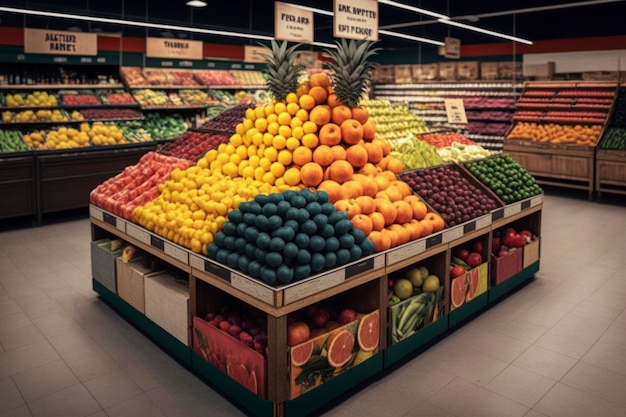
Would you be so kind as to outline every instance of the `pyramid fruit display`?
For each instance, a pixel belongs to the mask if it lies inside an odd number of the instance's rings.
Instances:
[[[281,223],[273,231],[284,226],[283,222],[295,220],[294,231],[303,231],[319,246],[319,237],[334,243],[333,237],[346,247],[349,242],[355,247],[344,252],[339,248],[322,263],[323,251],[311,251],[304,247],[310,256],[303,254],[297,276],[301,278],[323,267],[342,264],[370,252],[372,242],[377,252],[440,230],[444,222],[436,213],[427,213],[426,205],[416,196],[412,196],[410,188],[395,176],[404,169],[401,161],[389,155],[390,145],[376,136],[376,125],[370,120],[368,111],[358,104],[366,88],[373,64],[367,61],[375,52],[371,42],[341,41],[336,51],[331,51],[335,73],[332,80],[324,73],[312,74],[306,82],[297,83],[303,69],[293,64],[296,47],[287,48],[286,43],[272,42],[265,75],[268,88],[274,99],[270,104],[246,109],[245,115],[228,141],[207,152],[192,168],[172,171],[171,178],[159,186],[161,195],[134,211],[136,221],[150,230],[194,251],[209,255],[209,244],[216,243],[213,255],[221,260],[229,249],[216,242],[217,233],[234,237],[229,229],[223,230],[231,212],[258,195],[276,194],[308,188],[314,191],[326,191],[329,205],[349,219],[333,234],[320,216],[315,224],[316,209],[307,212],[310,218],[290,219],[282,216]],[[267,281],[274,282],[274,274],[266,272]],[[278,257],[271,255],[269,265],[276,264]],[[290,273],[280,274],[286,280]],[[297,265],[292,265],[295,278]],[[291,241],[282,238],[286,246]],[[235,264],[233,254],[230,264]],[[268,219],[275,214],[264,215]]]

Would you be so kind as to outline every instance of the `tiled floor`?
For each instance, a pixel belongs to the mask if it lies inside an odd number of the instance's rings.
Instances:
[[[487,417],[555,417],[626,416],[626,275],[623,266],[626,255],[626,204],[589,203],[576,196],[547,195],[544,206],[541,269],[533,282],[454,332],[411,361],[326,412],[326,416]],[[82,219],[37,227],[0,232],[0,417],[34,416],[39,417],[241,416],[242,412],[168,356],[101,301],[91,289],[88,220]]]

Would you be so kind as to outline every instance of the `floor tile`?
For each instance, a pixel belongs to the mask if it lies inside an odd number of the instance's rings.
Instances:
[[[557,383],[538,403],[534,408],[538,411],[550,417],[588,417],[592,416],[613,417],[623,417],[626,413],[626,409],[618,405],[581,390],[574,388],[562,383]]]
[[[103,349],[98,346],[90,346],[85,348],[60,355],[80,381],[85,382],[119,370],[121,369],[116,363]]]
[[[34,417],[80,417],[95,413],[101,409],[99,405],[82,384],[78,384],[29,403],[29,407]]]
[[[530,346],[530,344],[519,339],[508,336],[496,331],[487,329],[480,327],[468,327],[467,330],[464,328],[457,332],[449,336],[449,340],[464,347],[468,347],[487,354],[506,362],[511,362],[516,358]]]
[[[164,417],[166,416],[147,395],[143,394],[138,395],[138,396],[106,409],[105,411],[108,417]]]
[[[485,388],[526,406],[531,407],[556,383],[556,381],[527,370],[514,365],[510,365],[491,381]]]
[[[529,408],[490,391],[486,389],[467,382],[460,378],[457,378],[430,398],[435,405],[448,411],[454,415],[460,417],[507,417],[522,416],[527,412]]]
[[[142,391],[133,381],[130,377],[121,371],[107,374],[90,380],[84,383],[85,386],[100,405],[103,408],[107,408],[139,395]]]
[[[587,353],[582,359],[583,362],[603,368],[607,370],[619,373],[626,376],[626,349],[613,345],[602,342],[597,342]]]
[[[52,362],[59,359],[59,355],[47,341],[42,341],[8,351],[0,353],[0,378],[35,368],[41,365]]]
[[[15,408],[13,408],[4,412],[0,412],[0,417],[32,417],[32,415],[29,409],[26,405],[22,405]]]
[[[12,379],[11,377],[6,377],[0,380],[0,413],[4,412],[11,409],[15,408],[23,404],[25,404],[25,400]]]
[[[578,362],[560,382],[585,391],[599,397],[620,405],[626,408],[626,398],[625,394],[626,380],[626,376],[612,371],[608,370],[583,362]]]
[[[548,417],[548,416],[533,409],[531,409],[523,416],[526,417]]]
[[[62,360],[58,360],[14,375],[13,379],[27,402],[29,402],[77,384],[79,381],[68,366]]]
[[[44,340],[45,338],[41,331],[33,324],[29,323],[23,325],[2,330],[0,333],[0,340],[5,350],[10,350]]]
[[[402,417],[456,417],[444,409],[434,404],[429,400],[417,404],[412,410],[411,410]]]
[[[601,321],[583,316],[577,313],[571,313],[550,329],[535,342],[535,345],[541,347],[575,358],[581,358],[593,345],[600,337],[608,326],[607,322]],[[624,338],[626,342],[626,335]]]
[[[613,326],[608,327],[605,333],[600,337],[599,341],[619,347],[626,350],[626,331],[624,331],[624,328],[616,325],[611,325]]]
[[[498,326],[494,327],[494,330],[505,335],[521,340],[528,343],[533,343],[547,331],[550,327],[529,322],[520,317],[509,322],[503,326]]]
[[[531,346],[512,363],[522,368],[526,369],[554,380],[559,380],[576,364],[577,360],[562,354],[555,352],[536,346]]]

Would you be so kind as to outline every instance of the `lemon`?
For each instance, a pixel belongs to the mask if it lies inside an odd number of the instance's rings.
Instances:
[[[438,290],[440,286],[440,282],[438,277],[434,275],[429,275],[424,281],[423,285],[422,286],[422,290],[425,292],[433,292]]]
[[[393,291],[396,296],[402,300],[409,298],[411,295],[413,290],[413,286],[411,282],[407,279],[402,278],[397,280],[394,284]]]

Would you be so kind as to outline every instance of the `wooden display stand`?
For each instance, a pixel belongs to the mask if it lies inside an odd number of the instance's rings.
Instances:
[[[37,188],[36,177],[36,169],[35,158],[33,152],[20,152],[9,156],[0,158],[0,193],[3,197],[2,205],[0,203],[0,219],[22,216],[31,216],[35,214],[36,210],[36,192]]]
[[[449,263],[452,248],[478,237],[488,242],[490,248],[493,231],[507,224],[527,218],[540,219],[543,199],[541,195],[494,210],[491,214],[381,253],[375,254],[339,268],[278,288],[272,287],[163,239],[143,228],[93,206],[89,206],[93,240],[116,236],[189,275],[190,312],[189,323],[194,317],[206,315],[208,306],[214,306],[226,297],[232,297],[263,312],[267,318],[268,348],[266,360],[266,398],[256,395],[214,366],[126,302],[115,293],[94,280],[94,289],[103,299],[180,361],[222,391],[247,412],[259,416],[306,416],[377,375],[382,374],[383,370],[416,353],[424,345],[475,314],[533,277],[539,266],[538,259],[509,280],[489,289],[449,315],[449,305],[441,317],[402,341],[393,344],[389,338],[389,325],[387,299],[387,275],[423,261],[437,264],[434,269],[442,273],[445,298],[449,304]],[[289,359],[287,341],[287,315],[309,305],[348,293],[362,301],[370,312],[377,309],[380,313],[380,333],[378,353],[306,393],[290,400],[288,375]]]
[[[561,145],[509,139],[504,141],[504,152],[509,154],[527,170],[536,180],[540,184],[579,189],[587,191],[591,201],[594,189],[594,173],[595,147],[571,145]]]
[[[602,150],[597,150],[596,155],[596,190],[600,198],[601,193],[610,193],[626,195],[626,151]]]

